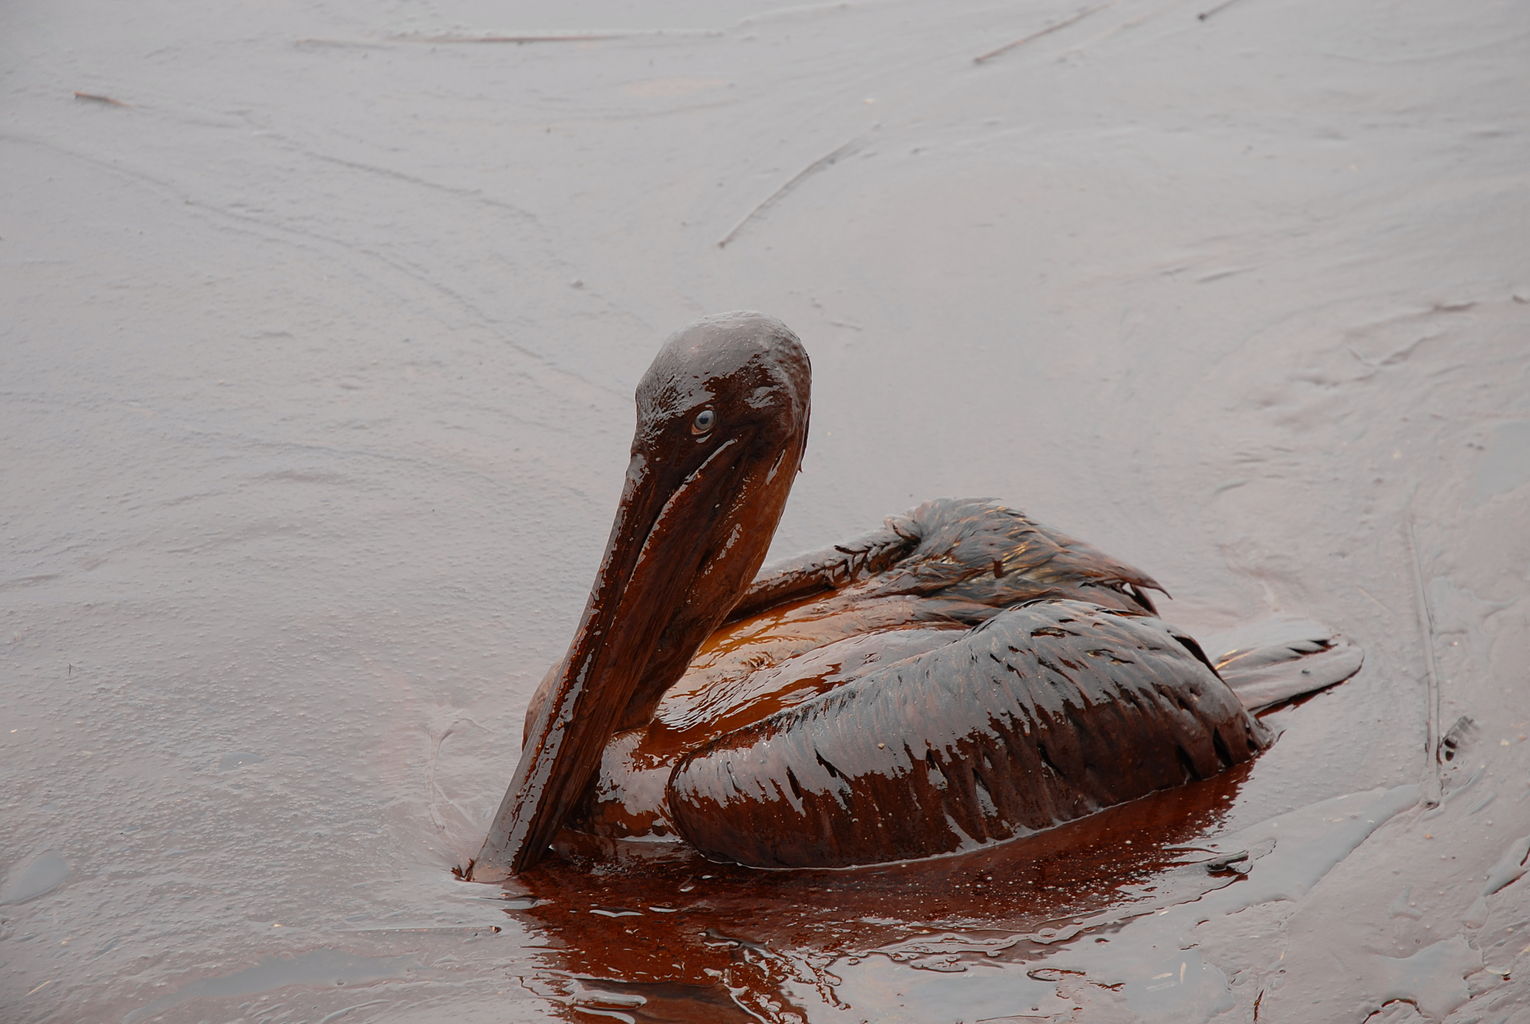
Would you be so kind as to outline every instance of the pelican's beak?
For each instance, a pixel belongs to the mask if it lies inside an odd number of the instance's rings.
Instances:
[[[491,882],[536,864],[596,773],[606,744],[616,730],[645,722],[663,691],[680,676],[697,646],[716,628],[758,569],[780,513],[800,452],[785,473],[785,455],[765,462],[771,472],[752,472],[744,444],[732,439],[717,446],[693,469],[636,450],[629,466],[625,486],[599,573],[577,632],[554,685],[527,737],[518,768],[469,876]]]
[[[757,313],[739,312],[703,319],[668,339],[637,390],[638,426],[622,496],[600,569],[574,640],[530,728],[518,767],[481,851],[468,871],[474,880],[493,881],[536,864],[589,785],[614,732],[647,723],[665,690],[682,675],[691,657],[734,607],[759,568],[779,520],[805,447],[810,385],[810,364],[797,339],[783,323]]]

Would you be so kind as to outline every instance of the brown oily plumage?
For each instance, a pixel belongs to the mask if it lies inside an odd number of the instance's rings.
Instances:
[[[703,319],[668,339],[637,390],[638,421],[626,483],[601,567],[573,643],[531,701],[520,763],[471,874],[485,880],[533,867],[562,826],[613,836],[680,837],[710,857],[765,867],[835,867],[932,856],[1019,836],[1218,771],[1254,756],[1270,739],[1192,640],[1156,619],[1148,591],[1163,589],[1148,575],[989,499],[931,500],[860,537],[759,571],[806,447],[811,376],[806,352],[785,324],[757,313],[733,313]],[[1359,651],[1318,629],[1233,661],[1268,704],[1339,682],[1359,668]]]
[[[840,866],[945,853],[1037,831],[1173,785],[1208,777],[1259,752],[1268,735],[1198,654],[1157,619],[1127,615],[1077,601],[1052,601],[1005,610],[941,649],[879,669],[816,699],[722,737],[682,759],[670,783],[670,812],[681,835],[708,856],[760,867]]]

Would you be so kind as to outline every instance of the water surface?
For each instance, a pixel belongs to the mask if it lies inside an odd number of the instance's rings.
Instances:
[[[1530,246],[1530,14],[1517,2],[1235,3],[656,5],[314,4],[209,8],[12,3],[0,16],[3,75],[0,372],[3,833],[0,837],[0,1018],[22,1022],[697,1020],[1493,1021],[1527,1003],[1530,560]],[[456,881],[513,770],[525,701],[572,631],[611,519],[631,428],[631,390],[662,337],[699,313],[764,308],[795,327],[815,360],[814,437],[775,550],[786,555],[859,533],[933,495],[995,495],[1144,569],[1175,593],[1167,617],[1200,633],[1287,613],[1329,622],[1367,648],[1360,677],[1274,717],[1282,739],[1248,770],[1005,848],[880,871],[752,875],[665,851],[580,848],[502,891]]]

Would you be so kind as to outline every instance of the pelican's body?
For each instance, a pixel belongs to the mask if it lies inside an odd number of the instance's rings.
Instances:
[[[1211,775],[1255,755],[1270,738],[1191,640],[1157,619],[1145,590],[1160,588],[1146,575],[990,501],[933,501],[863,537],[757,575],[806,440],[809,376],[806,354],[786,326],[758,314],[730,314],[701,321],[670,339],[638,389],[639,426],[626,488],[603,566],[575,642],[532,701],[521,765],[473,871],[477,878],[529,867],[561,824],[614,836],[677,836],[710,857],[757,866],[843,866],[935,855],[1036,831],[1166,787]],[[1284,697],[1337,681],[1359,666],[1357,657],[1280,693]],[[1332,648],[1321,639],[1293,656]]]

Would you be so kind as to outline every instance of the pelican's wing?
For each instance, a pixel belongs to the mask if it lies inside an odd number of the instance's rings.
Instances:
[[[825,694],[719,738],[680,761],[669,783],[669,807],[680,833],[706,855],[756,866],[845,866],[938,855],[1038,831],[1245,761],[1268,742],[1267,734],[1197,652],[1161,621],[1073,600],[1012,607],[944,647],[882,667]]]
[[[1145,591],[1165,589],[1145,573],[1087,544],[990,499],[938,499],[920,506],[906,517],[920,543],[904,562],[876,582],[875,593],[905,593],[965,600],[995,608],[1038,599],[1076,599],[1128,611],[1155,611]]]
[[[753,582],[730,614],[728,621],[737,621],[777,605],[807,598],[817,594],[846,587],[884,571],[908,555],[917,547],[920,537],[916,525],[908,516],[889,517],[883,526],[858,538],[766,567]]]
[[[1147,590],[1164,590],[1153,578],[1085,543],[1042,524],[991,499],[939,499],[925,503],[905,515],[887,518],[884,526],[861,537],[765,568],[729,616],[729,622],[745,618],[774,606],[836,591],[850,591],[858,600],[901,594],[946,601],[945,615],[975,624],[1004,607],[1035,600],[1077,599],[1129,611],[1155,611]]]

